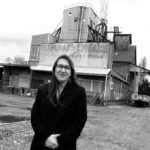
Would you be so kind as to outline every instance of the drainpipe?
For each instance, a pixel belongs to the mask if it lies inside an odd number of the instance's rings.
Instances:
[[[111,92],[112,88],[111,90],[112,82],[112,77],[109,77],[109,101],[111,97]],[[111,84],[110,85],[110,83],[111,83]]]
[[[83,16],[84,7],[81,6],[79,9],[80,9],[79,12],[79,19],[77,31],[77,42],[82,42],[80,41],[81,39],[81,35],[82,31],[81,33],[82,28]]]
[[[106,94],[107,82],[107,74],[105,78],[105,82],[104,93],[104,102],[105,100]]]
[[[122,89],[122,81],[121,83],[120,89],[119,100],[120,98],[120,94],[122,97],[122,92],[123,94]]]
[[[88,26],[90,24],[90,20],[91,16],[90,17],[91,13],[90,8],[87,9],[89,9],[88,14]],[[87,41],[88,41],[89,28],[88,27],[86,32],[87,32],[86,42]]]
[[[33,74],[33,70],[30,69],[29,82],[29,89],[31,89],[31,83]]]

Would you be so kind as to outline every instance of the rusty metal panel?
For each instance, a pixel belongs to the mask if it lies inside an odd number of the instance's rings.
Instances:
[[[63,54],[67,54],[68,55],[72,58],[74,63],[76,67],[86,67],[105,68],[111,68],[112,64],[112,57],[113,45],[110,43],[59,43],[55,44],[43,44],[40,46],[39,65],[53,65],[53,64],[57,57]]]

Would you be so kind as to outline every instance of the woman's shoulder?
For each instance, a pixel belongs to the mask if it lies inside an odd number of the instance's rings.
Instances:
[[[75,85],[75,90],[76,90],[82,93],[85,93],[85,88],[82,86],[78,84]]]
[[[49,88],[49,83],[45,83],[39,86],[39,90],[43,90],[41,91],[46,90]]]

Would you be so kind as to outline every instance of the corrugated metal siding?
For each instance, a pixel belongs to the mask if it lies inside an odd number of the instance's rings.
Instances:
[[[112,83],[113,83],[111,87],[110,100],[120,100],[124,99],[125,100],[127,96],[129,89],[129,85],[121,81],[116,78],[112,77]]]
[[[128,82],[130,70],[130,64],[129,63],[125,63],[121,62],[123,63],[118,62],[114,62],[116,63],[113,63],[113,68],[111,69],[120,75],[125,79],[127,79]]]
[[[10,75],[10,77],[9,81],[10,79],[9,86],[16,87],[20,87],[29,88],[29,81],[30,77],[29,74],[25,73],[12,72],[14,73]]]

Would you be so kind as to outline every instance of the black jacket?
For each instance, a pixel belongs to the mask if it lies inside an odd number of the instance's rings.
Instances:
[[[57,138],[58,140],[59,146],[56,150],[66,150],[64,149],[75,150],[76,148],[76,141],[80,134],[84,126],[87,119],[87,115],[86,98],[85,89],[82,87],[78,85],[74,85],[68,82],[59,98],[60,103],[55,106],[51,104],[50,103],[48,96],[48,92],[49,84],[46,84],[40,87],[37,93],[37,95],[31,111],[31,124],[35,134],[33,138],[31,146],[31,150],[36,149],[40,149],[44,150],[49,148],[44,147],[45,140],[53,133],[58,134],[62,134]]]

